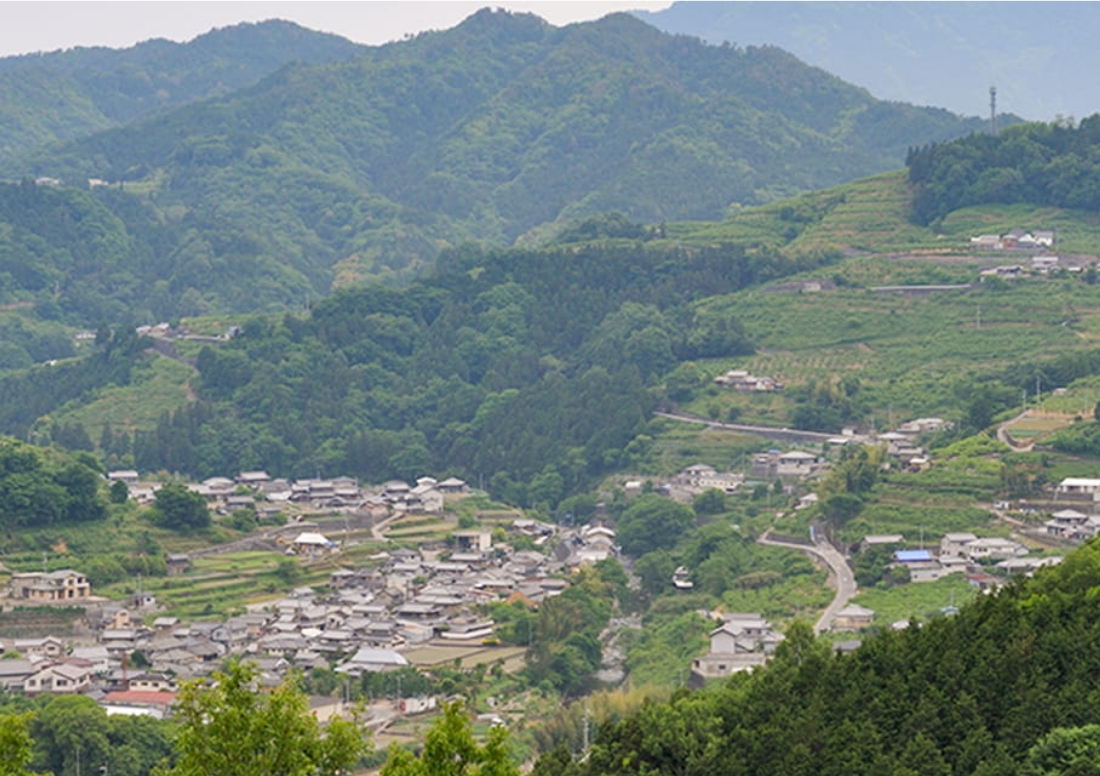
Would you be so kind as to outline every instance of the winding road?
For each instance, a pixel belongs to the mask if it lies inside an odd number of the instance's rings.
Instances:
[[[858,589],[852,571],[842,554],[821,535],[815,533],[813,543],[799,543],[773,539],[770,530],[760,536],[757,541],[761,544],[798,550],[816,557],[830,569],[831,578],[836,589],[836,593],[833,600],[823,613],[814,626],[815,633],[819,634],[829,629],[838,612],[846,606]]]
[[[1021,445],[1016,442],[1008,432],[1008,427],[1014,423],[1029,416],[1029,411],[1025,411],[1009,420],[1002,423],[997,426],[996,436],[998,440],[1012,448],[1016,452],[1030,452],[1034,446],[1034,441]]]

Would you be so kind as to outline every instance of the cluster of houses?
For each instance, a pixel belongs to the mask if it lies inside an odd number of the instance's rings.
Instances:
[[[672,478],[674,484],[693,489],[699,493],[712,489],[717,489],[729,494],[733,494],[744,481],[744,474],[729,472],[718,472],[715,468],[705,464],[695,464],[687,467]]]
[[[942,536],[938,549],[905,549],[905,537],[899,534],[868,535],[860,542],[860,551],[878,547],[894,548],[892,565],[906,569],[911,582],[931,582],[953,573],[965,573],[979,587],[995,587],[997,582],[987,574],[986,563],[1006,575],[1029,574],[1042,567],[1059,563],[1063,558],[1055,556],[1032,556],[1027,547],[1011,539],[996,537],[979,537],[969,532],[948,532]]]
[[[911,582],[931,582],[953,573],[966,573],[970,583],[983,590],[993,590],[1001,584],[1003,579],[989,575],[987,563],[1004,575],[1030,575],[1040,568],[1060,563],[1063,559],[1058,556],[1031,556],[1028,549],[1018,542],[1009,539],[996,537],[979,537],[969,532],[950,532],[942,535],[938,549],[906,549],[905,537],[900,534],[867,535],[860,543],[859,550],[884,547],[892,550],[893,561],[889,566],[906,569]],[[833,632],[854,632],[873,626],[875,611],[857,604],[849,604],[837,612],[831,624]],[[908,619],[890,624],[893,629],[903,629],[909,626]],[[944,614],[957,613],[954,605],[943,608]]]
[[[355,677],[370,671],[392,671],[410,664],[402,652],[417,645],[494,644],[494,622],[478,614],[486,602],[518,600],[531,608],[568,588],[568,572],[618,553],[614,531],[598,524],[566,530],[532,520],[516,520],[511,531],[533,538],[540,550],[515,551],[509,546],[495,546],[489,530],[456,531],[452,547],[442,550],[398,548],[375,557],[379,565],[368,569],[339,569],[332,572],[326,592],[298,588],[278,601],[219,622],[183,622],[172,616],[158,616],[152,596],[140,593],[123,603],[92,599],[85,579],[76,572],[14,575],[9,595],[35,601],[44,584],[56,592],[54,600],[69,600],[66,590],[80,590],[93,602],[86,607],[88,623],[95,635],[88,643],[72,646],[56,637],[0,641],[0,651],[8,653],[0,663],[0,689],[29,694],[89,694],[114,713],[167,715],[178,679],[208,675],[230,655],[243,655],[259,664],[264,682],[276,684],[290,668],[336,667],[336,671]],[[127,671],[137,652],[148,673]]]
[[[446,496],[468,493],[469,489],[465,482],[453,477],[440,481],[428,476],[419,478],[414,485],[398,480],[363,489],[355,478],[343,476],[326,479],[297,479],[273,478],[263,471],[241,472],[236,478],[214,477],[188,485],[188,489],[203,496],[213,508],[224,513],[240,509],[253,509],[262,516],[269,517],[281,514],[288,505],[320,509],[351,510],[377,517],[396,512],[425,513],[442,513]],[[126,482],[131,498],[143,503],[151,503],[162,484],[154,482],[142,483],[136,470],[121,470],[107,473],[108,480]]]
[[[743,392],[774,392],[783,390],[784,385],[771,376],[755,376],[744,370],[731,370],[714,378],[715,384],[724,387]]]
[[[1053,247],[1055,240],[1055,235],[1053,231],[1039,230],[1032,232],[1017,228],[1003,235],[997,234],[985,234],[970,238],[971,247],[978,250],[1042,250]]]
[[[889,458],[903,471],[918,472],[928,469],[932,463],[929,453],[916,442],[920,435],[939,432],[951,428],[952,422],[936,417],[924,417],[903,422],[896,430],[872,435],[860,435],[852,428],[829,441],[837,445],[859,442],[884,445]],[[772,449],[753,456],[747,476],[756,480],[773,481],[777,479],[792,480],[805,480],[821,473],[828,465],[824,455],[802,450],[787,450]],[[717,489],[729,494],[735,493],[746,481],[746,474],[728,471],[720,472],[712,466],[700,463],[688,466],[658,488],[658,492],[688,504],[694,496],[711,489]],[[636,495],[644,489],[642,480],[629,480],[622,483],[627,496]],[[797,508],[805,508],[817,503],[817,496],[811,493],[801,498]]]
[[[1053,512],[1050,517],[1043,525],[1043,532],[1046,536],[1068,543],[1080,543],[1100,535],[1100,514],[1096,514],[1100,506],[1100,479],[1092,478],[1068,477],[1059,482],[1055,488],[1053,496],[1055,503],[1060,503],[1064,507]]]
[[[1085,267],[1079,262],[1070,262],[1063,264],[1061,257],[1050,255],[1033,256],[1028,265],[1018,264],[994,266],[982,269],[979,273],[980,279],[995,277],[1005,280],[1013,280],[1024,277],[1038,275],[1046,275],[1058,269],[1064,269],[1071,273],[1077,273],[1083,271]]]
[[[721,623],[710,632],[710,649],[708,653],[693,660],[691,666],[691,686],[700,687],[708,680],[727,676],[763,665],[784,637],[776,632],[765,618],[755,613],[730,613],[718,614],[702,612],[709,619],[716,619]]]

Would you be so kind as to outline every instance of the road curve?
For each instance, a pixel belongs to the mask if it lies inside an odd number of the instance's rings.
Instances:
[[[1021,445],[1017,443],[1008,432],[1008,427],[1012,424],[1028,416],[1030,411],[1025,411],[1007,421],[1002,423],[997,426],[996,435],[998,440],[1012,448],[1016,452],[1030,452],[1034,447],[1034,441]]]
[[[769,530],[756,539],[760,544],[798,550],[814,556],[822,561],[830,569],[832,582],[837,590],[833,600],[818,620],[814,627],[815,634],[819,634],[829,629],[838,612],[845,607],[858,590],[853,574],[844,557],[837,549],[820,535],[814,535],[814,544],[804,544],[772,539]]]

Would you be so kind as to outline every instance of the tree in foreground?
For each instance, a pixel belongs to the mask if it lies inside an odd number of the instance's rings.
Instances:
[[[28,767],[32,758],[33,744],[28,725],[31,714],[16,715],[12,714],[0,715],[0,776],[22,776],[30,773]]]
[[[484,744],[480,745],[474,739],[468,718],[460,702],[443,705],[443,715],[432,726],[426,737],[423,750],[419,757],[395,744],[391,746],[387,761],[381,771],[381,776],[519,776],[519,769],[511,759],[506,749],[507,733],[502,727],[493,727],[488,733]]]
[[[175,719],[178,725],[176,748],[177,762],[164,776],[337,776],[350,773],[366,750],[367,742],[359,724],[334,717],[323,730],[310,711],[307,697],[291,679],[268,694],[258,688],[259,671],[253,664],[233,662],[224,673],[215,673],[212,686],[198,681],[185,684],[178,697]]]

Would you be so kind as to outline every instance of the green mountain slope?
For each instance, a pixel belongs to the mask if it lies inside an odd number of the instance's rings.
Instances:
[[[613,218],[592,219],[562,234],[563,242],[537,249],[447,251],[436,273],[404,290],[345,289],[306,315],[261,316],[244,324],[244,338],[211,346],[192,371],[152,372],[135,362],[125,400],[89,371],[80,391],[56,395],[9,377],[0,416],[9,418],[2,431],[25,434],[40,415],[85,424],[94,440],[101,434],[95,402],[136,404],[112,422],[116,431],[144,433],[132,446],[136,466],[204,474],[254,465],[286,473],[333,468],[376,480],[425,468],[454,470],[467,478],[504,472],[496,485],[520,504],[528,499],[523,482],[545,474],[565,493],[620,464],[665,474],[666,455],[648,443],[631,446],[634,435],[665,434],[669,429],[645,426],[645,408],[664,400],[701,415],[836,432],[843,422],[937,415],[983,427],[980,418],[1018,405],[1021,393],[1041,372],[1044,392],[1088,373],[1100,330],[1100,290],[1080,274],[905,297],[871,290],[876,285],[974,283],[980,268],[1004,259],[968,253],[973,227],[1038,229],[1056,223],[1065,245],[1094,246],[1100,226],[1091,215],[1042,207],[984,206],[951,213],[940,232],[910,223],[906,177],[900,171],[744,211],[721,223],[675,223],[647,229]],[[712,379],[732,367],[776,377],[789,387],[785,393],[754,396],[714,389]],[[817,294],[763,284],[798,273],[825,288]],[[599,410],[596,417],[567,398],[576,393]],[[28,186],[36,196],[63,197],[67,192]],[[206,329],[222,333],[229,323],[223,318]],[[139,382],[156,377],[158,389],[142,389]],[[1064,370],[1057,359],[1083,364]],[[23,405],[34,394],[34,413]],[[201,356],[193,344],[184,355]]]
[[[5,160],[45,143],[82,137],[99,130],[123,125],[167,108],[229,92],[253,84],[292,61],[324,63],[352,57],[361,47],[337,36],[308,30],[289,22],[273,20],[215,30],[184,44],[154,39],[123,50],[100,48],[80,48],[0,59],[0,160]]]
[[[908,146],[967,133],[981,124],[943,111],[882,102],[778,50],[706,46],[697,40],[665,35],[624,14],[558,29],[532,17],[485,10],[454,29],[367,51],[345,64],[288,67],[254,87],[6,164],[8,176],[45,175],[76,182],[99,177],[147,194],[158,210],[175,213],[190,238],[179,247],[175,262],[212,262],[225,269],[185,283],[212,310],[263,308],[331,289],[333,283],[365,277],[400,279],[429,267],[441,247],[473,239],[506,245],[539,226],[614,208],[639,221],[720,217],[732,203],[759,204],[786,193],[827,185],[898,166]],[[291,282],[279,268],[289,267],[308,282]]]

